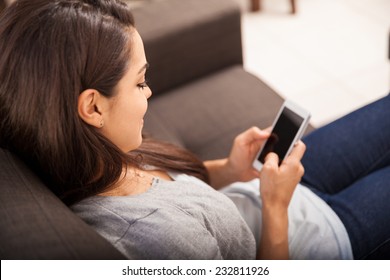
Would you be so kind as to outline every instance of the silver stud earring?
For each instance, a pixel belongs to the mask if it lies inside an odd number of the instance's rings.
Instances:
[[[100,127],[101,129],[104,125],[103,118],[100,122]]]

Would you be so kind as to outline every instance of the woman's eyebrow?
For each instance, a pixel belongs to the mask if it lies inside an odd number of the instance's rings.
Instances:
[[[138,74],[142,74],[141,73],[149,68],[149,63],[147,63],[139,70]]]

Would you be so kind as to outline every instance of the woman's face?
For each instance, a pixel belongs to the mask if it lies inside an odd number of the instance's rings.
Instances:
[[[150,88],[146,85],[145,76],[148,64],[146,59],[142,40],[138,32],[132,28],[132,36],[131,59],[129,68],[127,72],[119,82],[116,88],[117,92],[116,96],[109,99],[109,104],[108,108],[104,114],[104,125],[101,130],[104,136],[111,140],[115,145],[125,152],[133,150],[139,147],[142,142],[142,130],[144,121],[143,119],[148,107],[147,99],[152,95]]]

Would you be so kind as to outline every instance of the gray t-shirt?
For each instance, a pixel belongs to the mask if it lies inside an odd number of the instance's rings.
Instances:
[[[152,187],[145,193],[133,196],[96,196],[88,198],[72,206],[72,210],[95,229],[96,231],[110,242],[129,259],[254,259],[256,255],[256,244],[253,234],[241,216],[233,202],[227,197],[204,184],[194,184],[187,180],[166,181],[155,178]]]

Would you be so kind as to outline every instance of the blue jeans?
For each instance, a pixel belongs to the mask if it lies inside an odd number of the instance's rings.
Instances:
[[[390,95],[383,98],[360,109],[330,124],[316,130],[303,139],[308,149],[302,161],[305,168],[305,174],[301,182],[310,188],[330,205],[344,224],[349,235],[355,259],[390,259]]]

